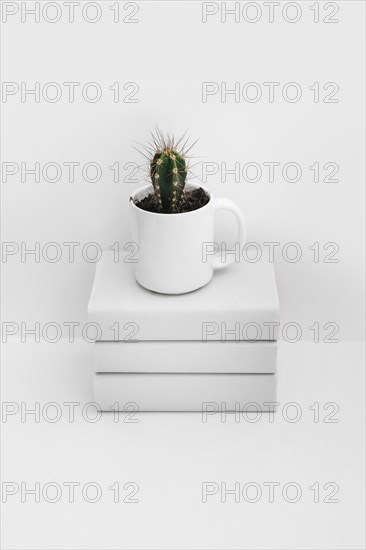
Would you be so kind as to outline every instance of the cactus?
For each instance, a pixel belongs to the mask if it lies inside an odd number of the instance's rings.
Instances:
[[[155,196],[161,210],[165,213],[174,213],[178,210],[182,197],[186,181],[187,173],[187,169],[186,162],[182,153],[177,150],[174,146],[168,146],[161,149],[157,150],[150,164],[150,174]]]
[[[184,208],[187,208],[189,195],[185,189],[186,179],[190,170],[188,165],[187,154],[197,142],[197,139],[192,145],[186,146],[190,138],[186,138],[187,131],[176,141],[173,135],[164,135],[160,129],[156,127],[155,132],[151,132],[151,136],[146,145],[139,144],[143,149],[134,148],[148,160],[148,174],[152,182],[153,192],[150,197],[149,205],[146,209],[151,211],[163,213],[177,213],[182,212]]]

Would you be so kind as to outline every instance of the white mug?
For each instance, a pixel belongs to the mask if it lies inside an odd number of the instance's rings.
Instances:
[[[242,246],[245,242],[245,224],[242,212],[234,202],[225,198],[214,199],[210,193],[205,189],[210,199],[206,205],[198,209],[183,213],[170,214],[149,212],[138,207],[135,203],[151,193],[153,188],[149,185],[137,190],[130,198],[130,205],[132,217],[132,228],[133,238],[138,247],[138,260],[135,266],[135,277],[139,284],[147,289],[164,294],[181,294],[193,291],[206,285],[211,279],[215,270],[228,266],[235,260],[231,254],[228,261],[223,261],[220,254],[208,254],[208,250],[212,251],[216,248],[214,244],[214,212],[219,209],[229,210],[236,216],[238,227],[238,241]],[[195,185],[187,185],[187,188],[199,188]]]

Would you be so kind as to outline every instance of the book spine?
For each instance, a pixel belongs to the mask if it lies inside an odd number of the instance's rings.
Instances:
[[[103,411],[132,411],[136,412],[159,411],[191,411],[197,412],[218,411],[224,409],[228,411],[242,410],[247,407],[247,411],[270,411],[270,403],[276,402],[276,374],[271,374],[133,374],[94,374],[94,400]]]
[[[134,311],[129,314],[125,312],[107,313],[93,310],[89,308],[88,317],[90,322],[95,324],[98,332],[98,340],[105,341],[195,341],[200,342],[261,341],[277,341],[279,333],[279,316],[277,311],[266,312],[260,320],[257,313],[252,315],[244,316],[242,312],[224,311],[210,313],[196,312],[162,312]]]
[[[151,342],[96,342],[95,347],[95,372],[158,373],[159,372],[192,373],[276,373],[277,342]]]

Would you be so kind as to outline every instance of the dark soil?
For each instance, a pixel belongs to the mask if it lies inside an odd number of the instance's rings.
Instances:
[[[201,187],[197,189],[192,189],[184,191],[180,205],[175,213],[183,213],[193,211],[198,209],[204,206],[209,202],[210,198],[204,190]],[[144,210],[155,213],[166,213],[161,211],[155,197],[153,193],[135,203],[138,207]]]

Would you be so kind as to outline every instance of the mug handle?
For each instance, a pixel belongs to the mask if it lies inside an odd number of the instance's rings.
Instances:
[[[243,214],[239,207],[231,200],[226,198],[216,198],[213,205],[214,207],[214,211],[219,210],[228,210],[232,212],[235,216],[237,221],[238,231],[238,239],[239,245],[244,245],[245,241],[246,231],[245,222]],[[230,253],[224,261],[222,257],[220,251],[212,257],[213,262],[212,265],[215,270],[224,268],[230,265],[234,262],[235,256]]]

